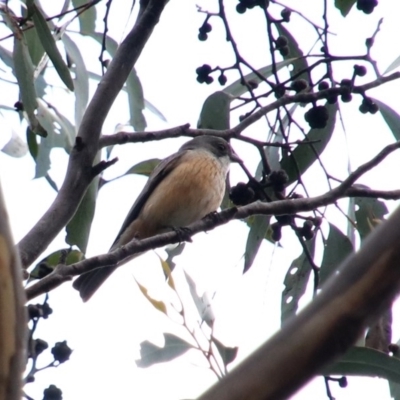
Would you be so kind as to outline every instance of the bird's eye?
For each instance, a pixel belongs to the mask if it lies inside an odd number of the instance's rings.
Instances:
[[[219,151],[224,152],[225,152],[227,148],[225,144],[221,143],[218,145],[218,147]]]

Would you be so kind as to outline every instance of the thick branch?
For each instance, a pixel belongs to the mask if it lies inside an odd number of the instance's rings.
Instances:
[[[387,221],[378,226],[370,235],[359,252],[347,258],[340,268],[340,273],[332,277],[312,303],[297,316],[289,320],[280,331],[216,385],[207,391],[199,400],[275,400],[288,398],[320,371],[325,366],[343,354],[355,342],[365,329],[379,314],[387,309],[400,291],[400,270],[398,264],[400,257],[400,248],[398,244],[400,240],[400,208]]]
[[[25,294],[22,285],[22,271],[18,255],[12,240],[7,214],[0,186],[0,400],[20,400],[22,391],[22,374],[25,368],[26,359],[27,333],[27,322],[25,308]]]
[[[18,245],[23,266],[27,267],[40,255],[73,216],[77,209],[93,176],[92,171],[93,162],[98,149],[98,142],[103,123],[115,99],[140,55],[156,24],[167,1],[163,0],[152,0],[141,3],[141,12],[134,27],[119,47],[114,58],[99,85],[86,111],[80,126],[76,143],[70,157],[66,176],[63,184],[53,204],[32,229],[21,241]]]

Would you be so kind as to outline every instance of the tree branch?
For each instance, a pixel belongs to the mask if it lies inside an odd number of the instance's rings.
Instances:
[[[48,210],[26,236],[18,244],[23,267],[27,267],[39,256],[74,215],[93,177],[92,167],[98,148],[98,142],[104,121],[115,99],[140,55],[152,32],[159,19],[167,0],[150,0],[141,2],[141,10],[135,25],[119,47],[114,58],[99,85],[86,111],[80,126],[76,143],[71,153],[65,179],[55,200]]]

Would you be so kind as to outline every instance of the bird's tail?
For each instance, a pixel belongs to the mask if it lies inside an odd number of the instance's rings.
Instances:
[[[73,287],[78,290],[83,301],[88,301],[97,290],[112,273],[118,266],[107,266],[105,267],[99,268],[89,272],[83,274],[76,279],[73,283]]]

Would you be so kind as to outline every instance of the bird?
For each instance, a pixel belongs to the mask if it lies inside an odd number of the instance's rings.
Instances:
[[[183,228],[217,210],[221,204],[225,191],[227,174],[231,162],[242,162],[232,148],[229,142],[219,136],[204,135],[198,136],[182,145],[178,151],[160,162],[151,173],[147,182],[131,208],[116,238],[109,251],[113,251],[135,239],[143,239],[175,229]],[[73,283],[73,287],[78,290],[83,301],[88,301],[97,290],[119,265],[112,265],[93,270],[78,277]],[[141,254],[135,254],[131,259]]]

